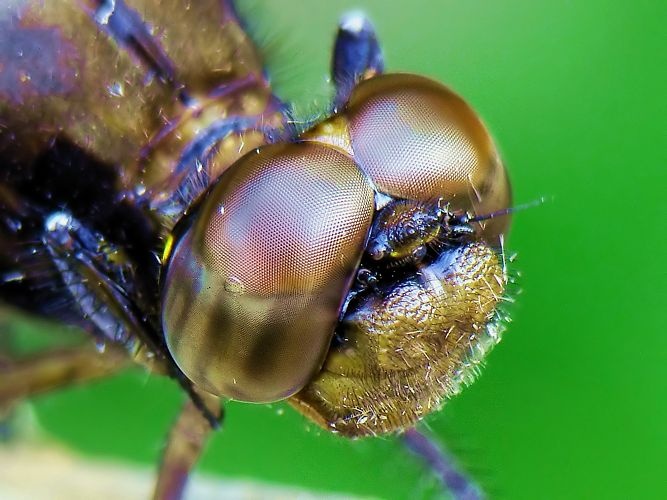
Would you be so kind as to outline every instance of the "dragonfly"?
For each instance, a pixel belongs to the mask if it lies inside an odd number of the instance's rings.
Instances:
[[[499,340],[505,320],[501,306],[507,285],[503,241],[510,219],[511,191],[508,176],[488,131],[471,107],[447,86],[417,75],[385,73],[382,51],[371,22],[356,12],[341,19],[334,45],[330,75],[336,91],[325,118],[310,122],[296,119],[289,105],[273,93],[261,55],[230,0],[94,0],[51,2],[21,0],[8,5],[0,18],[0,299],[7,305],[84,330],[91,338],[90,346],[17,359],[10,351],[1,353],[0,407],[70,384],[113,374],[135,363],[174,380],[188,397],[168,438],[155,489],[155,498],[179,498],[210,433],[221,426],[225,399],[262,403],[284,400],[321,428],[352,438],[401,433],[407,446],[427,461],[455,497],[474,498],[482,495],[415,426],[474,378],[484,357]]]

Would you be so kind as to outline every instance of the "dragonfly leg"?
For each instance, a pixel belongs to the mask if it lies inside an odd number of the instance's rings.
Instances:
[[[163,455],[153,496],[154,500],[177,500],[181,499],[191,471],[195,465],[213,428],[208,419],[204,417],[201,410],[189,399],[185,404],[170,432]],[[220,423],[222,420],[222,407],[218,398],[209,394],[199,393],[209,412],[217,417]]]
[[[15,402],[43,393],[75,384],[111,375],[128,367],[131,361],[125,350],[114,346],[107,346],[104,352],[100,352],[90,345],[80,346],[41,353],[24,358],[15,358],[7,356],[3,353],[0,362],[0,409],[7,408]]]
[[[479,487],[456,466],[451,456],[433,440],[419,431],[415,427],[405,431],[402,436],[405,446],[411,451],[420,457],[438,477],[451,496],[457,500],[480,500],[486,498]]]
[[[60,274],[62,281],[79,308],[82,316],[94,326],[100,343],[105,346],[112,345],[122,346],[134,359],[152,370],[165,373],[175,379],[190,397],[192,402],[214,428],[218,425],[217,416],[210,412],[200,396],[169,355],[158,329],[128,296],[129,281],[133,268],[129,265],[123,266],[124,259],[119,249],[111,246],[98,234],[67,212],[59,211],[49,215],[45,223],[44,244]],[[119,283],[127,284],[122,290]],[[116,255],[112,260],[109,255]]]
[[[334,104],[334,112],[343,106],[356,84],[363,80],[370,78],[382,72],[384,67],[384,60],[374,28],[368,19],[361,12],[350,12],[341,19],[335,43],[332,61],[332,77],[336,87],[336,94]]]

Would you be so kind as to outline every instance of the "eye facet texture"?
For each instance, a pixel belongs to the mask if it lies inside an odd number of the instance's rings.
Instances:
[[[339,314],[362,253],[373,215],[373,190],[368,180],[351,159],[331,148],[310,144],[288,144],[264,147],[242,159],[224,174],[203,202],[191,226],[182,234],[171,255],[163,286],[163,326],[171,353],[185,374],[199,386],[213,393],[244,401],[265,402],[286,398],[301,389],[319,369],[324,361]]]
[[[510,190],[505,171],[491,137],[474,111],[455,93],[438,83],[423,77],[404,74],[388,74],[363,81],[354,91],[345,110],[349,122],[350,138],[355,160],[373,181],[379,190],[394,197],[425,201],[443,198],[455,209],[465,210],[480,215],[507,207],[510,200]],[[484,237],[490,240],[506,230],[509,217],[488,222],[483,232]]]

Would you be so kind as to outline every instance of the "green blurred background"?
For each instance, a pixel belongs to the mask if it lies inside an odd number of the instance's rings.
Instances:
[[[418,72],[438,79],[463,94],[482,115],[495,136],[510,172],[517,204],[545,197],[551,201],[516,214],[507,248],[518,256],[510,271],[519,275],[512,320],[503,342],[492,352],[482,377],[426,424],[494,498],[667,498],[667,340],[664,317],[667,292],[665,285],[667,154],[667,3],[652,1],[624,2],[607,0],[534,2],[526,0],[389,2],[378,0],[319,2],[255,0],[240,7],[269,54],[278,89],[286,97],[296,99],[301,113],[313,113],[327,99],[326,75],[338,15],[359,6],[374,20],[384,47],[389,70]],[[429,498],[435,495],[434,481],[422,467],[391,437],[352,443],[315,429],[285,405],[260,406],[229,404],[225,429],[210,444],[199,470],[231,477],[291,484],[323,491],[336,491],[387,498]],[[172,382],[138,372],[37,400],[34,404],[40,423],[53,435],[81,452],[145,464],[156,464],[164,435],[183,398]]]

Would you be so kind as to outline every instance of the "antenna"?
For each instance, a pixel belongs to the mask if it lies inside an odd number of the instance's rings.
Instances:
[[[536,200],[512,207],[507,208],[469,218],[465,222],[470,223],[484,221],[511,214],[515,212],[542,205],[547,202],[547,197],[541,197]]]

